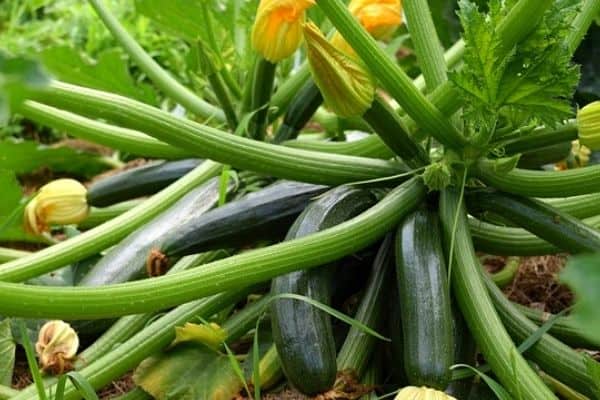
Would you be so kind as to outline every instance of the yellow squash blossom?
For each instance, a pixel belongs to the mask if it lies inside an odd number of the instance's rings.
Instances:
[[[352,0],[349,5],[349,11],[358,19],[361,24],[371,35],[377,39],[384,39],[390,36],[402,23],[402,9],[400,0]]]
[[[600,101],[595,101],[580,109],[577,114],[577,118],[579,133],[579,140],[581,144],[592,150],[600,150]]]
[[[252,43],[257,52],[270,62],[275,63],[292,55],[298,48],[302,40],[302,25],[305,19],[305,11],[316,3],[314,0],[261,0],[258,9],[252,33]]]
[[[395,400],[457,400],[457,399],[443,392],[434,389],[423,387],[418,387],[410,386],[404,388],[396,395]]]
[[[58,179],[43,186],[25,208],[24,222],[26,230],[37,235],[48,230],[51,224],[65,225],[68,224],[77,224],[86,218],[89,211],[89,207],[87,203],[87,190],[82,184],[75,180],[71,179]]]
[[[369,73],[361,62],[339,49],[325,38],[316,25],[308,22],[304,28],[304,33],[309,64],[314,81],[319,88],[326,104],[339,116],[344,117],[361,116],[371,105],[375,96],[375,85]]]

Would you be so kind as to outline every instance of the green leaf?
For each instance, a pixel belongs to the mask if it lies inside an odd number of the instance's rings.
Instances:
[[[57,147],[41,145],[33,141],[16,141],[8,139],[0,142],[0,169],[10,170],[17,174],[24,174],[32,172],[42,167],[47,168],[55,172],[66,173],[85,178],[89,178],[107,170],[110,166],[99,155],[77,150],[64,146]]]
[[[157,99],[156,94],[149,85],[137,85],[130,74],[127,61],[120,49],[112,49],[102,52],[96,60],[85,60],[78,51],[66,46],[57,46],[45,49],[39,53],[40,58],[47,69],[60,80],[67,82],[123,95],[153,105],[157,105]]]
[[[30,91],[42,88],[48,84],[49,80],[46,74],[37,62],[23,58],[15,57],[11,57],[0,51],[0,126],[6,124],[13,109],[21,103],[27,96]]]
[[[21,199],[22,191],[19,183],[16,178],[14,173],[11,169],[0,166],[0,193],[2,193],[2,200],[0,203],[0,221],[4,222],[6,218],[12,214],[14,210],[18,207]],[[4,157],[0,156],[0,160]]]
[[[15,353],[16,345],[13,339],[11,329],[11,323],[9,319],[5,319],[0,322],[0,384],[8,386],[11,385],[15,359]]]
[[[78,393],[86,400],[98,400],[98,397],[95,392],[94,389],[91,385],[79,372],[75,371],[70,371],[66,375],[77,390]]]
[[[512,396],[497,382],[493,379],[484,373],[469,365],[463,364],[457,364],[453,366],[452,365],[452,369],[459,368],[466,368],[479,376],[489,387],[492,390],[499,400],[513,400]]]
[[[600,344],[600,314],[597,310],[600,299],[600,270],[598,267],[600,263],[600,254],[574,257],[568,261],[566,268],[562,271],[560,276],[562,281],[571,287],[575,293],[577,301],[575,306],[573,316],[574,320],[579,326],[582,333],[595,343]]]
[[[559,0],[554,2],[533,32],[513,49],[504,49],[498,33],[499,23],[510,7],[508,3],[494,0],[489,3],[489,13],[483,14],[474,3],[468,0],[460,0],[460,18],[464,31],[463,36],[466,43],[464,66],[460,71],[451,74],[451,79],[458,88],[467,106],[465,115],[469,118],[468,128],[472,131],[492,134],[500,116],[511,117],[518,115],[522,123],[538,121],[548,125],[554,125],[572,115],[570,101],[579,78],[579,68],[571,64],[571,57],[565,44],[565,40],[569,33],[580,0]]]
[[[233,398],[242,389],[243,384],[227,356],[211,350],[206,347],[192,344],[182,344],[165,352],[151,357],[142,362],[134,374],[134,381],[139,386],[158,400],[167,399],[199,400],[226,399]]]

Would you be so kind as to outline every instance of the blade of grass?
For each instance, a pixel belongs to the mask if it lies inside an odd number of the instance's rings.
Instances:
[[[27,329],[23,320],[19,320],[18,324],[21,338],[22,342],[26,355],[27,363],[36,387],[38,394],[40,400],[47,400],[47,395],[45,391],[44,384],[42,377],[39,370],[36,357],[34,349],[27,332]]]

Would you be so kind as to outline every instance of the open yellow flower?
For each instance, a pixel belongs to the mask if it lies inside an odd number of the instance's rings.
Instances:
[[[267,60],[273,63],[277,62],[292,55],[298,48],[302,40],[302,25],[305,19],[305,10],[315,4],[315,0],[261,0],[258,9],[252,33],[252,42],[255,49]]]
[[[89,207],[87,203],[87,190],[82,184],[75,180],[71,179],[58,179],[43,186],[31,201],[26,205],[24,216],[24,222],[26,230],[37,235],[48,230],[51,224],[65,225],[68,224],[77,224],[86,218],[89,211]]]
[[[361,61],[356,59],[339,49],[325,38],[317,26],[311,23],[306,23],[304,29],[304,34],[307,47],[307,53],[309,64],[314,81],[319,88],[326,104],[339,116],[344,117],[361,116],[371,105],[375,96],[375,85],[369,73]]]
[[[384,39],[390,36],[402,23],[402,9],[400,0],[352,0],[349,5],[350,12],[358,19],[361,24],[371,35],[377,39]]]
[[[457,399],[443,392],[434,389],[423,387],[419,387],[409,386],[404,388],[396,395],[395,400],[457,400]]]

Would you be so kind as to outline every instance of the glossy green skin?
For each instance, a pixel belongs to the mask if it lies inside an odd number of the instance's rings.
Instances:
[[[326,186],[309,184],[292,181],[279,181],[261,190],[250,194],[238,200],[230,202],[205,214],[190,218],[168,237],[160,247],[154,247],[161,250],[168,257],[188,255],[222,247],[225,242],[230,246],[238,244],[242,245],[264,238],[269,238],[282,226],[290,226],[286,222],[296,217],[312,199],[327,190]]]
[[[127,200],[135,198],[154,194],[197,167],[203,161],[198,159],[187,159],[178,161],[164,162],[157,162],[126,170],[95,182],[88,189],[87,199],[90,206],[103,207]]]
[[[197,215],[203,214],[216,205],[219,197],[219,187],[218,178],[213,178],[201,186],[195,189],[182,198],[167,210],[147,224],[139,228],[106,253],[102,259],[83,277],[77,286],[99,286],[108,284],[123,283],[142,276],[146,267],[146,258],[151,249],[158,246],[168,238],[173,230],[177,228],[187,220]]]
[[[538,200],[492,190],[476,190],[466,194],[465,198],[468,209],[472,212],[478,212],[490,210],[514,223],[519,225],[537,236],[560,248],[574,253],[579,252],[600,252],[600,231],[583,223],[579,220],[553,207]]]
[[[273,334],[283,370],[290,383],[304,394],[314,395],[331,389],[337,374],[336,349],[329,315],[304,302],[287,299],[279,299],[272,304],[271,313]],[[375,203],[375,197],[368,191],[343,187],[339,187],[310,204],[298,218],[287,234],[286,239],[303,237],[339,224],[357,215]],[[312,270],[295,272],[272,279],[272,294],[293,293],[303,295],[325,304],[330,303],[331,291],[331,266],[325,266]]]
[[[449,382],[451,372],[450,368],[454,362],[454,344],[451,308],[446,268],[442,246],[440,229],[436,213],[421,209],[408,216],[398,229],[396,239],[396,267],[402,319],[404,346],[404,364],[409,384],[416,386],[426,386],[444,390]]]
[[[288,108],[284,118],[283,123],[278,129],[273,140],[274,143],[280,143],[286,140],[291,140],[296,138],[299,132],[308,122],[323,102],[323,98],[318,88],[312,79],[309,79],[296,95]]]

